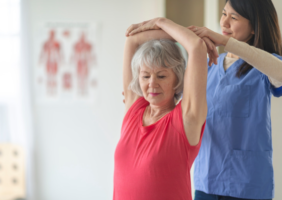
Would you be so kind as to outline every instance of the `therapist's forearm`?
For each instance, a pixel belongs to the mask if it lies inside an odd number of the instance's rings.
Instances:
[[[230,38],[226,46],[225,47],[225,51],[232,53],[238,56],[251,65],[266,75],[271,79],[273,79],[277,82],[282,84],[282,61],[277,58],[271,54],[267,52],[252,46],[251,46],[244,42],[241,42],[233,38]]]

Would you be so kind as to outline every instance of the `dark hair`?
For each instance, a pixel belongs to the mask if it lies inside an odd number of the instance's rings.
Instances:
[[[275,53],[282,56],[282,43],[280,30],[278,20],[277,13],[273,4],[271,0],[226,0],[226,3],[229,2],[233,9],[239,14],[243,17],[249,20],[252,27],[254,31],[254,35],[247,43],[257,48],[261,49],[270,53]],[[245,74],[254,67],[245,62],[240,67],[237,72],[236,76],[239,77]]]

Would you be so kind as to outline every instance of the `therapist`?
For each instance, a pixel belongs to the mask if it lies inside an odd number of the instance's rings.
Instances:
[[[272,139],[270,109],[271,111],[271,96],[282,97],[282,42],[278,22],[277,14],[271,0],[227,0],[223,10],[220,22],[222,30],[222,35],[214,32],[204,27],[191,26],[189,28],[202,38],[207,38],[218,46],[224,46],[227,53],[221,54],[217,60],[213,58],[207,61],[212,65],[208,70],[207,94],[208,112],[205,130],[200,151],[195,161],[194,182],[196,191],[194,200],[222,199],[226,200],[245,199],[272,199],[274,195],[274,180],[272,160]],[[126,34],[131,35],[141,31],[160,28],[155,25],[156,18],[149,21],[130,26]]]

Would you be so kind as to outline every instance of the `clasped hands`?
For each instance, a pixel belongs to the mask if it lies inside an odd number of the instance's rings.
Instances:
[[[205,27],[191,26],[190,26],[186,28],[192,31],[204,41],[207,47],[208,57],[209,55],[209,65],[210,67],[213,63],[217,65],[217,58],[219,57],[218,52],[216,48],[218,46],[225,46],[228,40],[228,37],[215,32]],[[149,30],[157,30],[161,29],[157,24],[158,20],[162,19],[160,18],[156,18],[151,20],[145,21],[141,23],[136,24],[132,24],[126,31],[126,35],[127,37],[138,33],[141,32]]]

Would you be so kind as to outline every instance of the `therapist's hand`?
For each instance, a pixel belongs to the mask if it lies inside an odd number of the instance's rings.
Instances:
[[[209,38],[205,37],[202,38],[202,39],[205,43],[207,47],[208,57],[209,55],[209,61],[208,65],[210,66],[214,63],[215,64],[217,64],[217,58],[219,57],[218,52],[215,45]]]
[[[207,37],[208,38],[217,46],[226,46],[227,43],[229,39],[229,37],[215,32],[205,27],[191,26],[188,27],[188,28],[201,38]]]
[[[211,63],[217,64],[217,58],[219,57],[218,52],[216,48],[216,46],[219,46],[219,44],[218,40],[221,41],[220,39],[215,39],[215,38],[223,36],[212,31],[205,27],[189,26],[188,29],[192,31],[200,37],[206,43],[209,57],[209,61],[208,65],[210,66],[213,64]],[[223,39],[222,37],[221,39]]]
[[[126,30],[126,34],[125,34],[127,37],[135,34],[141,32],[149,30],[157,30],[162,29],[156,25],[158,24],[156,24],[159,19],[162,19],[160,18],[154,18],[154,19],[142,22],[143,23],[133,24]]]
[[[163,19],[161,18],[154,18],[154,19],[142,22],[143,23],[133,24],[126,30],[126,34],[124,34],[128,37],[138,33],[141,32],[149,30],[157,30],[161,29],[157,24],[158,20]],[[213,63],[217,64],[217,59],[219,56],[217,51],[216,46],[212,40],[208,37],[201,37],[206,44],[209,57],[209,66],[213,65],[211,64]],[[187,27],[192,31],[193,31],[192,29],[196,27],[194,26],[192,27]]]

